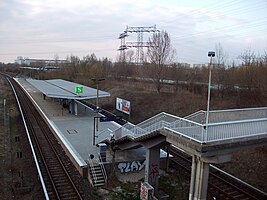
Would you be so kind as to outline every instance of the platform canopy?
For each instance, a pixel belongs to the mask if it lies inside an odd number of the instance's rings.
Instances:
[[[86,86],[72,82],[60,79],[42,80],[31,79],[27,79],[27,81],[44,94],[48,97],[52,98],[69,99],[75,99],[79,100],[92,99],[97,98],[97,91],[96,89]],[[99,95],[98,97],[106,97],[110,96],[110,93],[103,91],[99,90]]]

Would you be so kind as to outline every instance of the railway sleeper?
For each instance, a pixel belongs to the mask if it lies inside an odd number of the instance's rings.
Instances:
[[[65,192],[61,194],[60,193],[60,198],[63,199],[72,199],[76,198],[77,200],[77,194],[74,192],[68,193],[70,192]]]
[[[57,188],[59,192],[63,194],[64,193],[70,194],[71,193],[75,193],[75,191],[73,187],[71,186],[61,186]]]
[[[55,182],[56,187],[61,188],[65,188],[74,189],[72,187],[74,186],[70,185],[70,183],[66,181],[64,182]]]
[[[64,200],[77,200],[77,196],[66,196],[65,195]]]
[[[49,169],[52,174],[59,174],[65,176],[63,175],[66,173],[62,172],[62,168],[61,168],[58,166],[50,167],[49,165]]]
[[[233,188],[227,185],[221,185],[219,188],[224,191],[226,192],[230,192],[233,191]]]
[[[53,181],[58,185],[69,185],[69,180],[67,179],[57,179]]]
[[[246,197],[242,194],[237,194],[239,195],[235,195],[234,198],[241,200],[242,198],[242,200]]]
[[[222,190],[226,193],[232,193],[233,192],[233,188],[228,187],[228,188]]]
[[[62,176],[62,174],[55,174],[54,173],[53,178],[60,179]]]
[[[59,168],[60,166],[60,164],[59,163],[54,161],[51,161],[46,163],[50,166],[48,167]]]
[[[229,195],[233,197],[238,195],[241,194],[237,191],[231,191],[233,192],[228,192]]]

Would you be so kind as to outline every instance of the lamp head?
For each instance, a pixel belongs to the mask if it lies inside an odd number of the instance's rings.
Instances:
[[[215,57],[215,51],[208,51],[208,57]]]

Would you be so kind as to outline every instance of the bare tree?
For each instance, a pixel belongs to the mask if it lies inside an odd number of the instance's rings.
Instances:
[[[101,78],[105,77],[104,68],[102,63],[96,63],[92,65],[89,69],[89,77],[92,78]]]
[[[147,59],[150,64],[149,67],[151,68],[150,72],[152,77],[151,77],[156,88],[158,93],[161,91],[163,82],[165,69],[173,62],[175,55],[175,50],[171,45],[171,41],[169,35],[166,31],[162,31],[158,33],[154,33],[153,35],[149,40],[150,47],[148,47],[147,54]]]
[[[247,66],[253,65],[252,64],[254,61],[255,63],[256,56],[254,52],[249,48],[250,49],[246,50],[239,55],[238,58],[241,59],[242,63],[242,65]]]
[[[134,51],[133,50],[129,50],[127,51],[126,51],[125,55],[125,59],[127,63],[132,63],[134,60]]]
[[[224,93],[226,85],[226,70],[225,70],[227,59],[227,54],[224,50],[222,45],[220,44],[222,43],[219,43],[215,45],[215,49],[216,55],[215,60],[216,66],[214,70],[218,73],[215,74],[215,79],[216,79],[218,95],[222,98],[224,97]]]
[[[54,55],[55,65],[58,66],[58,62],[59,58],[58,54],[56,54]]]
[[[253,65],[254,65],[256,60],[256,56],[254,52],[249,49],[241,53],[238,58],[241,59],[242,63],[242,68],[244,72],[243,80],[240,82],[243,82],[250,91],[253,86],[254,88],[255,79],[257,78],[255,74],[255,71],[253,71]]]
[[[222,45],[220,44],[222,43],[219,43],[215,45],[215,53],[216,51],[215,63],[216,63],[218,67],[225,67],[225,65],[227,61],[227,57],[228,57],[226,52],[224,50]]]

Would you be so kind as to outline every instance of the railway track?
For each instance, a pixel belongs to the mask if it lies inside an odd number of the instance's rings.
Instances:
[[[210,166],[208,189],[207,199],[214,200],[263,200],[267,199],[267,196],[259,191],[252,188],[248,185],[240,181],[235,178],[230,176],[221,170],[211,165]],[[187,155],[175,148],[171,146],[169,151],[174,157],[170,160],[176,164],[172,167],[177,167],[185,172],[186,178],[190,179],[191,169],[191,157]]]
[[[63,150],[42,118],[24,92],[20,87],[13,79],[9,79],[15,89],[21,105],[27,124],[27,125],[37,157],[38,161],[49,198],[50,199],[63,199],[61,200],[70,199],[91,199],[90,192],[84,188],[90,185],[85,183],[85,182],[66,155]]]
[[[12,79],[11,81],[15,87],[21,102],[25,116],[27,120],[31,136],[33,138],[34,144],[47,190],[50,199],[90,199],[86,194],[76,187],[76,183],[83,178],[79,176],[78,172],[74,173],[75,170],[71,169],[71,163],[64,154],[64,152],[45,123],[42,118],[28,99],[26,95],[16,83]],[[210,167],[209,181],[208,186],[208,194],[207,199],[215,200],[223,199],[256,200],[267,199],[267,196],[230,177],[213,167]],[[172,147],[169,152],[174,156],[172,160],[176,165],[178,167],[187,173],[183,173],[190,178],[191,164],[191,159],[192,158]],[[126,123],[123,120],[121,124]]]
[[[109,117],[116,116],[116,115],[102,108],[101,109],[99,112],[99,113],[105,115],[103,116]],[[84,100],[79,100],[79,101],[89,107],[94,110],[95,108],[96,110],[96,105],[95,105]],[[123,126],[123,125],[127,123],[128,122],[124,119],[123,119],[116,121],[117,123]]]

